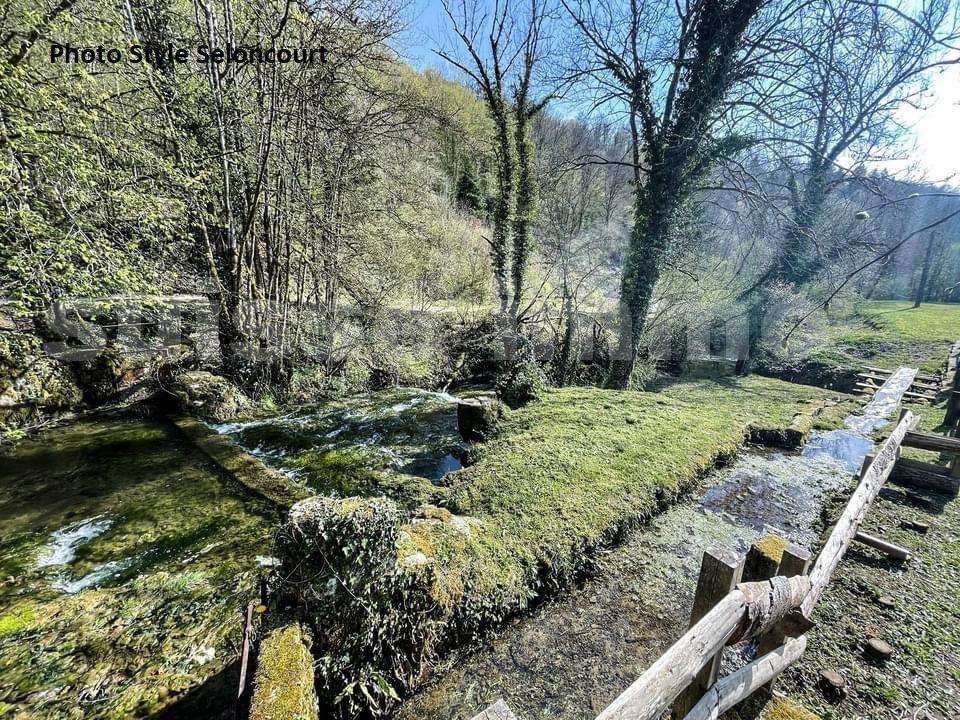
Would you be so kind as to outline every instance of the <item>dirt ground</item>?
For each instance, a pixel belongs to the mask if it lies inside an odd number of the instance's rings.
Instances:
[[[960,717],[960,499],[890,486],[883,491],[866,518],[864,530],[909,549],[914,555],[906,564],[893,563],[871,549],[854,545],[843,559],[813,618],[817,624],[809,634],[810,642],[804,658],[781,678],[778,687],[801,705],[825,718],[888,720],[924,719],[955,720]],[[831,668],[845,677],[847,697],[839,702],[830,702],[819,686],[819,672]],[[863,645],[874,636],[891,644],[895,653],[884,666],[866,658]],[[904,520],[930,524],[926,535],[902,527]],[[884,607],[879,598],[892,599],[895,607]],[[842,507],[836,503],[832,510],[837,515]]]

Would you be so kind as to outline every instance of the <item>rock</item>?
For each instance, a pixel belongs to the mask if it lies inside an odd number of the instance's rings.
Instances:
[[[869,638],[865,647],[865,652],[876,660],[885,661],[893,655],[894,649],[885,641],[878,638]]]
[[[846,696],[846,683],[845,679],[839,672],[831,668],[820,670],[819,677],[819,684],[825,695],[832,700],[836,700],[841,699]]]
[[[253,404],[235,385],[225,378],[205,371],[186,371],[175,376],[170,385],[170,391],[176,396],[181,410],[213,422],[226,422],[249,410]]]
[[[458,401],[457,408],[457,423],[460,434],[466,441],[482,441],[491,438],[497,420],[502,416],[502,406],[500,402],[490,398],[465,398]]]
[[[889,596],[880,596],[877,601],[880,606],[886,609],[894,609],[896,606],[895,600]]]
[[[901,523],[901,527],[905,529],[912,530],[921,534],[925,534],[929,531],[930,527],[928,523],[917,521],[908,520]]]
[[[116,397],[125,381],[129,380],[132,374],[129,360],[117,348],[107,348],[91,357],[72,363],[73,371],[86,401],[94,405],[110,401]]]
[[[36,337],[23,333],[2,332],[0,336],[0,431],[15,430],[48,416],[73,409],[82,402],[82,393],[73,376],[65,365],[45,353]]]

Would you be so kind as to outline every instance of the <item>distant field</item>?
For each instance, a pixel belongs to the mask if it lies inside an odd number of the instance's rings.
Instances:
[[[870,365],[891,368],[901,365],[917,366],[924,372],[937,372],[944,367],[951,345],[960,339],[960,304],[924,304],[915,310],[909,302],[878,301],[861,303],[850,313],[832,319],[825,345],[813,353],[814,357],[841,365]]]

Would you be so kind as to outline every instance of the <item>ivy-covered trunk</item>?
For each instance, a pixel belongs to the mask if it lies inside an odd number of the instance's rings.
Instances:
[[[629,386],[636,364],[640,348],[640,343],[656,284],[660,275],[660,264],[679,205],[679,198],[657,187],[658,179],[652,175],[646,188],[638,191],[635,205],[636,221],[630,238],[621,282],[619,343],[612,358],[607,384],[609,388],[625,389]]]

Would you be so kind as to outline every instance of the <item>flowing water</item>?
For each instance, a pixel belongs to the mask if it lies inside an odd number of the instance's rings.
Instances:
[[[706,479],[699,497],[672,507],[634,535],[624,545],[606,552],[600,559],[597,573],[571,592],[547,602],[485,639],[481,646],[453,655],[435,681],[401,709],[402,720],[466,720],[502,697],[523,720],[592,719],[657,658],[686,628],[702,552],[708,546],[744,552],[760,535],[771,532],[812,550],[818,537],[821,512],[831,498],[850,489],[864,457],[874,446],[868,434],[886,425],[917,371],[901,368],[860,412],[847,418],[843,429],[813,433],[802,452],[790,454],[763,450],[748,453]],[[741,660],[736,653],[729,653],[728,666]]]
[[[0,454],[0,718],[205,718],[232,715],[244,607],[258,595],[258,576],[272,561],[272,537],[281,515],[224,478],[194,448],[162,423],[118,419],[81,422],[49,431]],[[401,388],[306,409],[281,417],[215,427],[268,463],[319,492],[351,494],[373,489],[357,487],[356,466],[431,483],[461,466],[462,448],[456,426],[455,399],[448,394]]]
[[[357,468],[365,468],[395,476],[412,476],[434,482],[461,467],[464,448],[457,430],[456,398],[448,394],[412,388],[399,388],[298,410],[285,416],[243,423],[230,423],[212,426],[249,452],[319,493],[347,495],[377,493],[377,488],[366,485]]]
[[[0,455],[0,718],[207,718],[230,712],[241,629],[241,609],[256,595],[258,575],[271,561],[272,533],[280,516],[220,476],[192,447],[160,423],[109,419],[57,428]],[[599,576],[560,599],[547,603],[490,638],[481,651],[452,658],[447,676],[404,708],[405,717],[468,718],[501,695],[525,718],[592,717],[683,630],[703,545],[712,544],[744,550],[757,535],[770,529],[808,547],[815,538],[817,516],[827,498],[850,485],[851,476],[872,444],[866,435],[886,420],[909,381],[897,376],[845,429],[815,434],[801,454],[754,452],[709,479],[700,500],[677,505],[621,547],[604,555]],[[430,485],[460,467],[465,451],[456,429],[455,399],[443,393],[401,389],[348,399],[270,419],[214,426],[264,461],[320,493],[349,494],[378,491],[358,480],[357,467]]]
[[[241,610],[257,594],[258,555],[268,555],[278,515],[224,479],[188,444],[162,425],[146,421],[114,420],[80,423],[48,431],[38,439],[23,442],[0,456],[0,717],[47,718],[153,717],[166,707],[169,717],[212,717],[224,701],[218,694],[236,687],[211,681],[230,675],[242,629]]]

